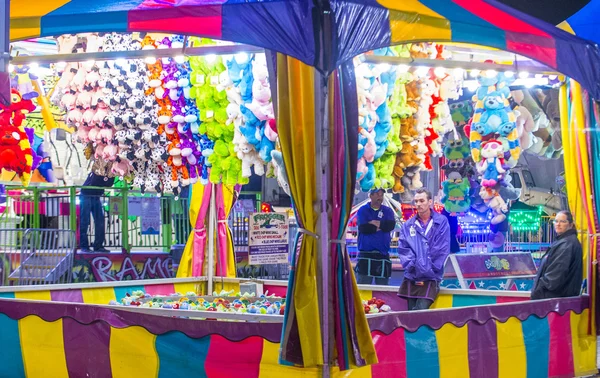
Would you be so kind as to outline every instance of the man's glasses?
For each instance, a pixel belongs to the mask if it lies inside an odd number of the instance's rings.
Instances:
[[[553,220],[553,223],[556,224],[561,224],[568,223],[568,221],[566,220]]]

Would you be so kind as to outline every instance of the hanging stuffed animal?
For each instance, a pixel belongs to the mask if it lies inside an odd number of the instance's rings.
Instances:
[[[3,169],[14,172],[19,176],[23,185],[28,187],[31,178],[33,159],[33,154],[30,142],[27,135],[21,127],[8,123],[0,122],[0,170]]]
[[[505,214],[509,211],[506,203],[498,193],[497,191],[493,189],[488,187],[482,186],[479,193],[480,196],[483,200],[488,208],[492,209],[493,213],[493,217],[490,224],[498,224],[502,222],[507,218]]]
[[[483,144],[483,147],[481,152],[482,160],[477,165],[477,171],[482,176],[481,185],[485,187],[494,187],[500,181],[501,181],[506,171],[503,166],[504,156],[504,147],[502,143],[496,140],[489,140]]]

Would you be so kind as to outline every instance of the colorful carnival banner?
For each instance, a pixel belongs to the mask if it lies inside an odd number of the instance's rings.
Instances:
[[[186,374],[207,377],[319,377],[321,371],[278,364],[280,324],[207,321],[141,314],[116,309],[70,304],[37,303],[0,299],[0,340],[5,351],[0,356],[3,375],[13,377],[75,377],[84,376],[107,377],[176,377]],[[587,335],[586,328],[588,313],[584,299],[571,298],[523,304],[487,306],[476,316],[471,309],[431,311],[426,320],[418,313],[391,314],[368,320],[379,362],[371,366],[339,372],[338,368],[332,368],[332,377],[398,377],[421,378],[456,377],[488,378],[505,377],[566,377],[595,373],[595,338]]]

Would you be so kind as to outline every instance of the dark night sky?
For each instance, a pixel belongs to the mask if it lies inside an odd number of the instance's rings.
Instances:
[[[556,25],[563,21],[587,4],[588,2],[594,0],[497,0],[501,3],[505,4],[530,15],[538,18],[550,23]]]

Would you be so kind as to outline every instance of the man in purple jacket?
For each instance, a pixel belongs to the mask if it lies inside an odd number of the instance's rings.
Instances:
[[[404,270],[404,279],[397,295],[408,300],[408,311],[428,309],[433,303],[439,292],[439,285],[443,276],[445,261],[450,252],[450,230],[447,218],[431,209],[433,203],[431,193],[424,189],[418,189],[414,198],[417,215],[405,222],[400,233],[398,253]]]

